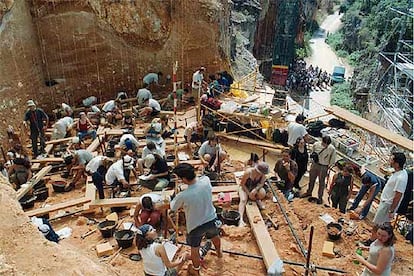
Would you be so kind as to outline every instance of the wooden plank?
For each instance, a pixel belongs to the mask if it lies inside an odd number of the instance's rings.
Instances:
[[[48,157],[50,158],[36,159],[31,160],[32,163],[53,163],[60,162],[58,163],[64,162],[64,159],[59,157]]]
[[[96,190],[97,190],[94,184],[90,183],[87,183],[86,185],[85,198],[90,199],[91,202],[95,200],[96,198]],[[83,209],[84,211],[88,211],[90,209],[89,207],[90,203],[89,202],[85,204],[84,203]]]
[[[190,164],[194,166],[202,165],[202,161],[200,160],[188,160],[186,161],[179,161],[179,163],[186,163]],[[174,162],[167,162],[167,165],[173,167],[174,165],[175,167]]]
[[[263,260],[267,269],[272,265],[272,263],[279,259],[280,259],[279,255],[276,249],[272,240],[262,217],[259,209],[256,203],[252,201],[252,204],[246,204],[246,214],[248,218],[257,243],[260,251],[263,257]]]
[[[407,150],[411,152],[413,151],[413,141],[374,123],[337,106],[333,106],[329,107],[325,107],[325,111],[333,115],[354,125],[360,128],[370,132],[386,140]]]
[[[74,206],[83,204],[91,201],[90,200],[90,199],[83,197],[81,198],[75,199],[68,201],[60,203],[50,206],[33,210],[25,212],[26,215],[30,217],[33,216],[37,216],[47,214],[51,212],[63,209]]]
[[[238,136],[229,135],[224,133],[216,133],[216,136],[231,140],[256,146],[260,146],[265,147],[279,149],[288,149],[288,147],[284,147],[284,146],[269,142],[247,138],[243,138]]]
[[[17,200],[19,200],[29,191],[49,172],[52,168],[52,166],[47,166],[43,168],[29,180],[29,181],[25,183],[27,185],[22,186],[17,192]]]
[[[65,138],[52,140],[48,141],[46,141],[46,145],[54,144],[58,144],[60,143],[72,141],[76,136],[72,136],[74,137],[69,137]]]
[[[99,146],[100,145],[98,137],[97,139],[96,137],[88,147],[86,150],[90,152],[92,152],[96,151],[96,150]]]

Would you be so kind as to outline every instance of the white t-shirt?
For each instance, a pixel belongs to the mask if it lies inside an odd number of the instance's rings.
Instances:
[[[146,274],[157,276],[161,276],[165,275],[166,270],[167,270],[161,258],[155,254],[155,250],[158,245],[160,245],[161,244],[155,242],[140,250],[141,251],[141,255],[143,260],[144,270]]]
[[[113,100],[109,100],[111,101],[106,102],[102,108],[102,109],[104,112],[108,112],[112,111],[115,108],[116,104],[115,106],[115,101]]]
[[[137,147],[139,147],[139,143],[137,139],[131,134],[127,133],[128,134],[123,134],[120,139],[119,145],[122,146],[126,145],[125,144],[125,141],[128,139],[130,139],[133,144]]]
[[[146,99],[152,99],[152,93],[146,88],[142,88],[140,89],[139,89],[136,96],[138,101],[138,104],[143,106],[145,98]]]
[[[90,162],[93,158],[93,157],[92,153],[87,150],[83,149],[80,149],[75,151],[75,154],[78,158],[78,164],[80,164],[84,165]]]
[[[158,203],[162,201],[162,198],[160,194],[151,193],[147,193],[147,194],[142,195],[139,200],[142,206],[142,199],[145,197],[150,197],[153,203],[153,204]]]
[[[99,167],[100,166],[103,164],[103,160],[107,157],[103,156],[97,156],[95,157],[89,161],[87,165],[85,170],[88,172],[93,173],[95,173]]]
[[[192,88],[195,89],[199,89],[200,86],[203,80],[203,74],[199,71],[201,70],[197,70],[193,75],[192,84]]]
[[[400,192],[400,193],[404,194],[407,185],[408,179],[408,175],[406,170],[403,170],[393,173],[385,185],[381,195],[381,201],[386,203],[388,204],[392,204],[396,192]],[[402,198],[402,196],[401,199],[396,208],[397,210]]]
[[[188,124],[184,131],[184,136],[190,137],[195,131],[197,126],[197,122],[192,122]]]
[[[210,145],[208,140],[201,145],[198,152],[199,156],[202,156],[206,154],[213,155],[217,153],[217,143],[214,147]],[[220,146],[218,146],[220,151],[222,151]]]
[[[161,107],[158,101],[157,101],[153,99],[149,99],[149,102],[148,106],[155,109],[155,110],[160,111],[161,111]]]
[[[161,151],[157,145],[156,143],[156,147],[155,149],[151,151],[151,149],[150,151],[146,145],[143,149],[143,151],[141,157],[143,160],[147,155],[152,154],[157,154],[161,156],[163,156]]]
[[[158,84],[159,78],[158,79],[158,74],[156,73],[150,73],[145,76],[144,76],[143,80],[144,84],[149,84],[153,83]]]
[[[305,126],[301,124],[295,122],[291,122],[288,126],[288,144],[292,146],[296,143],[296,140],[300,137],[304,137],[307,133]]]
[[[105,181],[107,184],[108,185],[112,185],[116,179],[117,180],[119,181],[121,180],[125,180],[125,178],[123,168],[123,160],[118,160],[110,166],[105,176]]]
[[[66,116],[66,117],[59,119],[55,124],[54,128],[60,132],[66,134],[67,129],[72,123],[73,125],[73,118]]]

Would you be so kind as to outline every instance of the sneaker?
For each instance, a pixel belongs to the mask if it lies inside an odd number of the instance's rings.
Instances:
[[[323,203],[322,199],[317,199],[316,203],[319,205],[321,205]]]

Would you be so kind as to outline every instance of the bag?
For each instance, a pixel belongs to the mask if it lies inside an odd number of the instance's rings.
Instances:
[[[308,124],[307,131],[309,134],[310,135],[316,137],[322,137],[321,130],[325,128],[325,126],[323,122],[319,120],[318,121],[312,122]]]
[[[312,152],[310,156],[314,163],[319,163],[319,157],[318,153],[314,152]]]
[[[208,107],[214,110],[216,110],[220,109],[222,102],[219,100],[215,98],[208,98],[207,100],[202,102],[202,104],[206,105]]]

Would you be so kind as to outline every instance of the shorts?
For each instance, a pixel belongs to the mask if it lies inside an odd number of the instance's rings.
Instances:
[[[373,220],[373,223],[377,225],[380,225],[386,222],[390,222],[389,211],[391,206],[392,205],[384,202],[380,202],[377,211]]]
[[[192,247],[199,247],[204,236],[208,239],[210,239],[219,235],[219,230],[216,225],[215,221],[217,220],[215,218],[214,220],[210,221],[199,226],[194,229],[188,234],[187,235],[187,243]]]
[[[167,268],[167,270],[164,275],[165,276],[177,276],[178,274],[178,272],[176,268]],[[144,275],[147,276],[152,276],[152,275],[145,272],[144,271]]]

